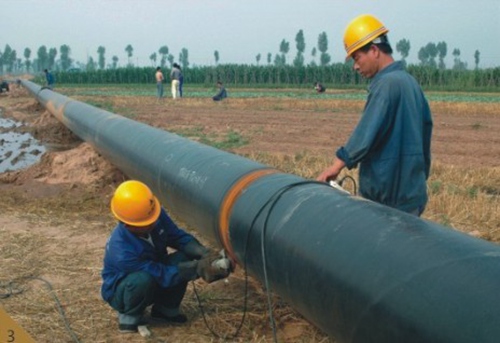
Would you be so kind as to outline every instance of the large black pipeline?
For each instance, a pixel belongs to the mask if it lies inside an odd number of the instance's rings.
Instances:
[[[250,160],[185,139],[173,134],[76,101],[27,81],[21,83],[58,119],[130,177],[148,183],[168,210],[197,229],[207,238],[223,246],[241,264],[245,264],[249,272],[263,282],[266,278],[271,288],[310,321],[340,342],[381,343],[445,342],[450,343],[500,343],[500,247],[496,245],[378,204],[344,194],[328,186],[278,171]]]

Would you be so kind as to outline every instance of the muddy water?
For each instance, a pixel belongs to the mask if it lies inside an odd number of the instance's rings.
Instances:
[[[47,149],[29,133],[18,132],[16,129],[23,125],[10,119],[3,118],[1,110],[0,111],[0,173],[8,171],[12,171],[25,168],[33,164],[38,162],[43,154]]]

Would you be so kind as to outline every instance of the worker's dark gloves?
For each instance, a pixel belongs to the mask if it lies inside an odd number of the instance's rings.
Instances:
[[[204,257],[198,262],[197,271],[198,275],[202,277],[205,281],[209,283],[228,277],[232,270],[232,266],[228,258],[227,259],[223,253],[211,253]]]
[[[210,250],[205,247],[198,241],[198,240],[194,239],[193,240],[186,244],[183,249],[182,251],[191,259],[200,259],[204,256],[208,254],[209,254]]]
[[[196,261],[192,261],[182,262],[177,265],[179,272],[179,278],[184,281],[186,282],[190,281],[195,280],[199,277],[198,270],[197,272],[199,261],[195,260]]]

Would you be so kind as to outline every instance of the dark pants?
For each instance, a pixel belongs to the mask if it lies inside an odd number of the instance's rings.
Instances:
[[[120,281],[114,294],[108,303],[121,315],[125,315],[125,317],[133,317],[132,322],[137,322],[147,307],[152,304],[162,312],[172,311],[166,315],[177,312],[186,291],[187,283],[182,283],[171,287],[165,288],[161,287],[151,275],[143,271],[139,271],[130,274]],[[177,252],[168,256],[165,263],[175,265],[188,259],[184,253]]]

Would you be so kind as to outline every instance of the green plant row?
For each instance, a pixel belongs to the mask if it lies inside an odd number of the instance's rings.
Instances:
[[[365,87],[368,83],[355,72],[350,64],[338,63],[333,65],[323,66],[310,66],[296,67],[287,65],[283,66],[268,65],[264,66],[230,64],[226,65],[195,67],[183,71],[184,77],[184,82],[188,84],[213,85],[219,80],[230,86],[275,87],[310,87],[316,82],[321,82],[331,87],[340,88]],[[445,70],[429,67],[410,65],[407,70],[416,78],[419,83],[427,89],[460,91],[498,91],[500,87],[500,67],[474,70]],[[122,68],[91,71],[55,72],[57,83],[62,84],[150,84],[154,83],[155,67],[138,67],[136,68]],[[168,75],[168,69],[163,72]]]

